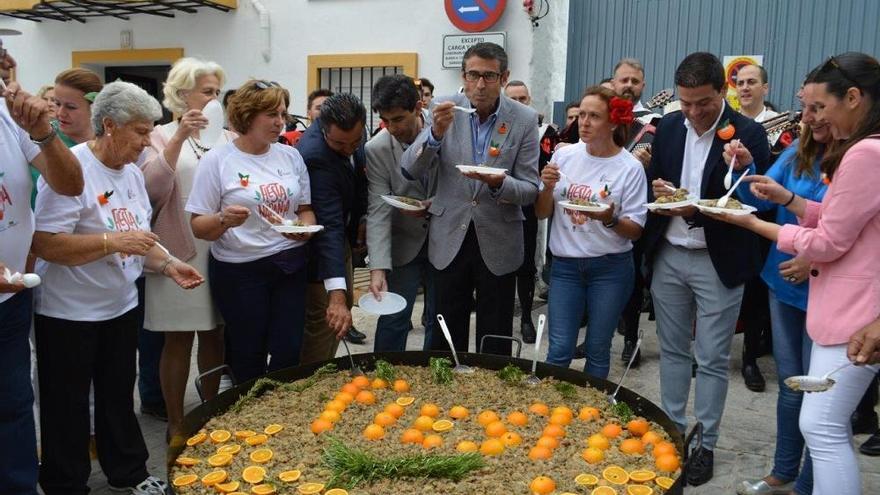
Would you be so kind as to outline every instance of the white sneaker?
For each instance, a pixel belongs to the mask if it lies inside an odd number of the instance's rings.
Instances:
[[[167,484],[162,480],[154,476],[149,476],[135,487],[115,487],[110,484],[110,489],[115,492],[128,493],[132,495],[165,495],[166,493]]]

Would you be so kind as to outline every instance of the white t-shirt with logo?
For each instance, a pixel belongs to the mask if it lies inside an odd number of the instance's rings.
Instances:
[[[255,155],[243,152],[233,143],[227,143],[213,149],[203,156],[197,169],[188,201],[185,208],[188,212],[201,215],[216,214],[229,205],[245,206],[251,210],[251,214],[243,225],[226,230],[211,246],[211,253],[218,260],[231,263],[240,263],[252,261],[292,248],[303,245],[303,241],[290,240],[270,228],[270,223],[277,223],[269,208],[282,217],[293,220],[297,218],[296,211],[303,205],[310,205],[310,183],[306,166],[298,151],[290,146],[273,143],[265,154]]]
[[[577,215],[574,211],[568,210],[559,205],[559,201],[581,199],[602,203],[614,203],[618,218],[627,218],[644,227],[646,219],[647,179],[641,163],[626,150],[622,150],[615,156],[605,158],[589,155],[584,141],[558,149],[551,159],[564,175],[555,186],[553,198],[555,205],[549,241],[549,247],[554,256],[577,258],[590,258],[632,250],[632,241],[603,226],[602,222]]]
[[[4,102],[0,100],[0,259],[13,273],[18,272],[24,273],[34,229],[34,217],[30,205],[32,185],[28,164],[40,153],[39,147],[32,142],[27,132],[20,128],[12,119]],[[12,297],[13,293],[0,293],[0,304]]]
[[[62,196],[50,189],[42,176],[38,182],[38,192],[35,209],[37,231],[50,233],[95,234],[150,230],[151,207],[141,171],[137,165],[130,163],[118,170],[109,168],[100,162],[85,142],[70,149],[81,163],[85,183],[83,194],[75,197]],[[136,279],[141,276],[143,269],[143,256],[113,253],[90,263],[77,266],[66,266],[39,260],[36,268],[43,280],[36,293],[35,312],[41,315],[75,321],[105,321],[119,316],[137,306]]]

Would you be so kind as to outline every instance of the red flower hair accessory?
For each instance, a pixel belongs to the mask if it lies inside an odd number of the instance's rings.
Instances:
[[[632,123],[634,119],[633,110],[633,104],[630,100],[615,96],[610,99],[610,120],[613,124],[620,125],[628,125]]]

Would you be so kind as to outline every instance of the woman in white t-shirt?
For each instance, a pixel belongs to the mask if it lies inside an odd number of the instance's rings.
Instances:
[[[209,262],[210,291],[225,323],[226,361],[238,381],[245,381],[270,372],[298,364],[305,321],[305,306],[307,242],[311,234],[282,234],[272,228],[281,218],[298,221],[305,225],[314,225],[316,221],[311,207],[310,184],[306,167],[297,150],[276,141],[285,124],[286,109],[289,99],[287,91],[273,82],[250,80],[238,89],[227,107],[229,123],[241,135],[232,142],[215,147],[202,158],[196,172],[186,211],[192,213],[191,226],[196,238],[212,241]]]
[[[96,137],[71,149],[81,165],[85,182],[83,193],[76,197],[60,196],[40,179],[35,211],[36,227],[32,249],[39,259],[37,267],[43,280],[35,299],[35,329],[40,383],[42,458],[39,482],[46,493],[86,493],[90,473],[88,387],[94,383],[95,399],[94,423],[98,457],[111,487],[139,495],[164,494],[165,483],[147,472],[146,461],[148,454],[134,411],[133,392],[139,327],[138,294],[135,282],[145,268],[173,279],[181,288],[190,289],[204,282],[198,271],[165,252],[150,229],[151,208],[140,169],[134,163],[148,144],[154,121],[162,116],[158,102],[132,83],[116,82],[106,85],[92,106],[92,121]]]
[[[585,372],[601,378],[607,377],[610,365],[610,350],[613,333],[621,312],[633,289],[634,267],[631,242],[640,237],[647,213],[645,206],[647,191],[646,177],[640,162],[622,147],[626,141],[628,126],[632,121],[632,103],[616,96],[610,89],[594,86],[586,91],[579,108],[579,143],[558,149],[541,174],[543,185],[535,206],[538,218],[554,217],[550,231],[549,246],[554,258],[550,274],[548,363],[568,367],[572,359],[585,307],[589,308],[586,342]],[[561,206],[559,201],[606,205],[601,211],[579,211]]]

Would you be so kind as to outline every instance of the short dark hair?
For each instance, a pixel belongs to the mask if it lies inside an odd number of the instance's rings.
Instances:
[[[431,81],[427,78],[420,78],[416,80],[416,85],[425,88],[429,88],[432,95],[433,95],[435,88],[435,87]]]
[[[375,84],[372,90],[371,106],[374,111],[380,113],[394,109],[400,109],[411,112],[415,109],[417,104],[420,100],[421,96],[412,78],[402,74],[382,76]]]
[[[520,80],[510,80],[507,84],[506,88],[507,87],[526,87],[528,91],[528,89],[527,84]]]
[[[482,42],[474,45],[467,49],[463,57],[461,69],[463,73],[466,69],[466,63],[468,59],[474,56],[489,60],[497,60],[500,64],[500,72],[503,73],[508,70],[508,57],[504,49],[499,45],[489,42]]]
[[[768,73],[764,67],[758,64],[747,64],[739,68],[740,72],[743,68],[751,66],[756,67],[759,71],[759,75],[762,84],[767,83],[769,79]]]
[[[565,107],[564,111],[567,113],[567,111],[571,108],[579,108],[581,102],[577,101],[570,101]]]
[[[675,72],[675,85],[687,88],[695,88],[709,84],[717,91],[721,91],[725,84],[725,73],[724,68],[721,62],[714,54],[707,52],[695,52],[685,57],[678,66]]]
[[[342,93],[330,96],[322,103],[320,119],[323,131],[329,131],[331,126],[335,126],[344,131],[348,131],[354,128],[358,123],[366,124],[366,110],[360,99],[354,95],[349,93]]]
[[[329,97],[334,95],[334,93],[328,89],[320,88],[309,93],[307,99],[307,110],[310,110],[315,99],[322,97]]]
[[[222,107],[227,108],[231,99],[235,96],[236,92],[236,89],[228,89],[224,94],[222,100]]]

